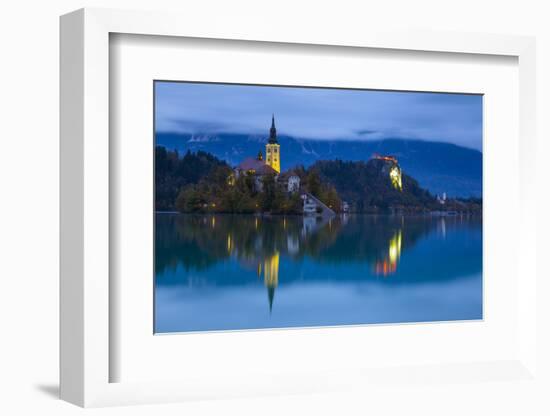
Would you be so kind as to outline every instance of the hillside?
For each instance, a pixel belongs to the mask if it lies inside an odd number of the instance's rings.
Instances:
[[[470,197],[480,197],[482,192],[482,152],[446,143],[403,139],[390,139],[371,141],[325,140],[309,140],[279,135],[282,158],[282,169],[286,170],[298,165],[308,167],[321,160],[368,161],[373,153],[390,154],[397,157],[404,172],[417,180],[420,186],[427,189],[433,194],[446,192],[449,196]],[[232,165],[236,165],[247,156],[256,155],[259,149],[263,149],[266,140],[265,136],[237,134],[197,135],[166,133],[158,133],[157,144],[185,153],[189,150],[195,152],[200,150],[210,153]]]
[[[155,183],[156,189],[155,204],[158,211],[200,211],[236,213],[253,213],[258,211],[276,213],[290,213],[297,214],[302,212],[299,193],[288,194],[284,185],[280,185],[273,177],[266,177],[262,179],[264,190],[258,190],[251,179],[243,176],[232,182],[227,180],[234,173],[225,162],[208,153],[201,151],[194,153],[188,151],[182,158],[177,151],[170,151],[161,146],[156,146],[156,170]],[[392,183],[389,173],[395,165],[391,162],[379,159],[372,159],[367,162],[334,160],[328,161],[317,161],[308,168],[300,167],[293,172],[301,178],[300,191],[310,193],[338,212],[342,209],[341,201],[347,201],[351,212],[385,213],[395,209],[411,212],[418,212],[439,208],[433,195],[421,187],[415,179],[405,174],[401,176],[402,188]]]
[[[415,179],[406,174],[402,174],[403,190],[395,189],[392,185],[387,170],[387,162],[380,160],[372,159],[367,162],[356,162],[336,160],[332,161],[320,161],[313,164],[309,169],[319,172],[321,180],[335,187],[341,199],[348,202],[352,211],[357,212],[385,212],[391,207],[400,207],[407,210],[418,211],[437,208],[435,198],[426,190],[421,187]]]

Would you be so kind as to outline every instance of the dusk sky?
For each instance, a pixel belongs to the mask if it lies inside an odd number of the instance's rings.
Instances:
[[[405,138],[447,142],[475,149],[482,150],[482,95],[477,95],[332,89],[314,88],[272,87],[239,85],[172,82],[156,82],[156,132],[205,134],[228,133],[257,134],[267,134],[271,121],[271,113],[275,114],[278,135],[288,135],[304,139],[340,139],[373,140],[387,138]]]

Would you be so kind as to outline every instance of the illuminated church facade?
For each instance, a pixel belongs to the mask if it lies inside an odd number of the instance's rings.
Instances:
[[[279,174],[281,170],[280,165],[281,160],[280,149],[280,145],[278,142],[275,124],[274,115],[272,115],[272,124],[270,130],[270,135],[268,141],[266,145],[266,164],[270,166]]]
[[[266,175],[273,175],[275,179],[286,188],[289,193],[298,192],[300,188],[300,178],[291,172],[286,172],[281,175],[281,147],[277,137],[277,131],[275,125],[274,115],[272,115],[272,123],[269,132],[269,137],[265,146],[265,160],[262,152],[260,151],[256,158],[250,157],[243,160],[234,170],[234,174],[236,178],[246,174],[255,178],[255,186],[258,191],[262,191],[262,178]]]

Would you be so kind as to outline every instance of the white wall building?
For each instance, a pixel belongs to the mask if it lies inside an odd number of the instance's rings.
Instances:
[[[292,175],[288,177],[288,182],[287,189],[289,193],[291,193],[298,192],[300,188],[300,178],[296,175]]]

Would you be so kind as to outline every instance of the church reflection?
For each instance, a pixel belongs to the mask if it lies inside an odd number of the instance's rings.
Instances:
[[[338,266],[342,264],[367,265],[371,277],[382,276],[388,278],[397,272],[403,251],[410,247],[434,228],[441,229],[442,225],[430,220],[422,220],[405,223],[401,217],[387,217],[345,215],[326,219],[311,217],[268,217],[240,215],[161,215],[156,218],[156,275],[166,275],[165,271],[183,268],[186,273],[173,273],[179,281],[169,282],[160,280],[159,284],[205,285],[212,281],[209,270],[218,264],[229,261],[238,263],[243,270],[248,270],[260,280],[267,291],[268,306],[271,314],[274,307],[275,292],[281,284],[289,284],[302,278],[296,270],[302,262],[307,261],[320,265],[319,275],[307,275],[308,280],[318,279],[343,281],[356,278],[349,276],[332,276],[322,268],[322,264]],[[237,276],[215,276],[216,286],[239,286],[251,284],[249,271]]]
[[[268,293],[269,308],[270,314],[273,307],[273,301],[275,294],[275,290],[278,285],[279,279],[279,268],[280,256],[278,251],[272,255],[265,258],[263,262],[258,264],[258,276],[262,277],[263,274],[263,281]]]

